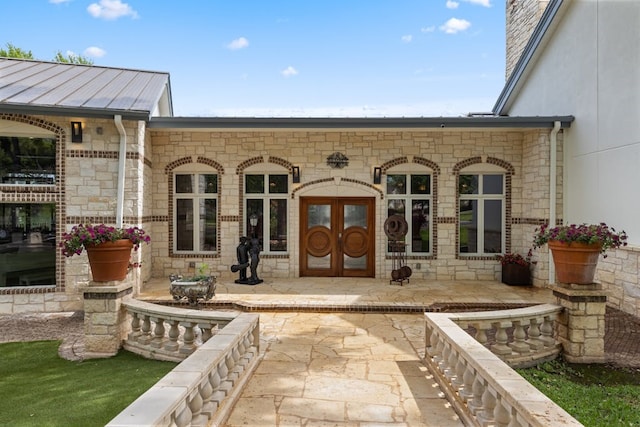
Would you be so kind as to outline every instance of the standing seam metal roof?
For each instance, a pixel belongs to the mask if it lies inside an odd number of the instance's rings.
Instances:
[[[11,112],[22,111],[54,114],[111,116],[118,114],[131,119],[149,119],[154,112],[164,93],[167,93],[169,115],[172,115],[169,78],[169,73],[105,67],[89,65],[59,63],[0,57],[0,112]]]

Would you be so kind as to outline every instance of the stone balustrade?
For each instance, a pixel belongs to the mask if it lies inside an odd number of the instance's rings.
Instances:
[[[522,361],[526,358],[530,364],[534,359],[534,354],[540,354],[546,359],[552,348],[558,348],[553,337],[553,322],[563,308],[550,304],[545,304],[520,309],[471,313],[425,313],[426,344],[425,359],[427,365],[449,400],[467,425],[484,426],[547,426],[552,425],[577,426],[581,424],[519,375],[505,362],[509,357]],[[477,340],[462,328],[470,327],[476,330]],[[489,335],[493,335],[496,339],[488,339]]]
[[[562,311],[562,307],[551,304],[544,304],[530,307],[507,310],[452,314],[449,318],[460,327],[470,332],[475,339],[490,350],[513,368],[522,368],[536,365],[542,361],[555,359],[562,350],[562,345],[554,336],[554,322],[558,315]]]
[[[159,352],[150,350],[148,345],[155,350],[162,349],[169,344],[172,353],[183,354],[191,353],[179,365],[108,423],[109,427],[170,425],[179,427],[188,426],[223,425],[235,400],[257,365],[259,350],[259,318],[258,314],[188,310],[162,306],[131,300],[126,303],[127,309],[135,316],[132,322],[133,331],[127,341],[132,341],[134,349],[143,340],[142,346],[158,359]],[[193,349],[193,331],[196,327],[202,329],[202,344]],[[177,324],[183,325],[186,344],[175,338]],[[169,338],[162,332],[164,323],[169,323]],[[156,323],[152,333],[148,322]]]
[[[160,360],[180,362],[194,352],[196,348],[206,342],[221,329],[231,322],[239,314],[234,312],[208,311],[192,309],[183,309],[144,302],[132,298],[122,303],[131,319],[130,330],[122,346],[127,350],[145,357]]]

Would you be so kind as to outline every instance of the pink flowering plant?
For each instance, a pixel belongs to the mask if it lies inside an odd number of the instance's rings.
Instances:
[[[123,239],[128,239],[134,244],[134,250],[138,249],[142,243],[150,243],[150,236],[142,229],[138,227],[120,228],[104,225],[106,224],[94,225],[85,225],[81,224],[73,227],[71,231],[62,235],[62,241],[60,245],[63,255],[67,257],[81,254],[87,245],[95,245],[107,242],[113,242]]]
[[[497,260],[501,263],[501,265],[515,264],[523,266],[529,266],[531,263],[532,251],[530,248],[526,256],[524,256],[518,253],[506,253],[503,255],[496,255]]]
[[[568,244],[575,242],[586,244],[597,244],[601,246],[601,252],[606,257],[605,253],[608,249],[617,248],[627,245],[627,235],[624,231],[618,232],[613,228],[604,223],[598,224],[584,224],[578,225],[574,224],[554,227],[543,225],[535,230],[533,245],[536,248],[542,247],[550,241],[557,241]]]

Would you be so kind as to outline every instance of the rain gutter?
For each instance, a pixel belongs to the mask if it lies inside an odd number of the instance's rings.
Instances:
[[[556,201],[557,195],[557,135],[561,127],[561,123],[556,121],[552,130],[550,133],[550,159],[549,202],[549,227],[556,227],[557,203]],[[549,284],[555,284],[555,265],[554,265],[551,251],[549,249],[548,257],[549,273],[548,280]]]
[[[122,115],[114,115],[114,121],[120,135],[118,170],[117,200],[116,221],[116,227],[123,227],[124,205],[125,168],[126,162],[126,148],[127,140],[126,131],[122,123]]]

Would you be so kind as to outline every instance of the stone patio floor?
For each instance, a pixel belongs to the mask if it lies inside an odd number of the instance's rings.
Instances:
[[[228,426],[456,426],[462,425],[421,361],[424,354],[424,327],[422,314],[423,310],[467,310],[482,305],[498,308],[521,304],[556,302],[550,289],[510,286],[495,282],[460,281],[456,282],[412,281],[401,286],[377,279],[300,278],[281,280],[268,280],[256,286],[238,285],[230,281],[219,281],[215,299],[208,305],[212,308],[241,309],[258,312],[260,316],[262,359],[228,419]],[[60,351],[64,357],[79,358],[82,352],[82,315],[69,313],[39,315],[23,314],[0,316],[0,342],[66,338]],[[608,362],[620,366],[640,367],[640,319],[612,309],[607,311],[607,329],[605,344]],[[170,301],[167,279],[155,279],[145,286],[140,298],[155,301]]]

